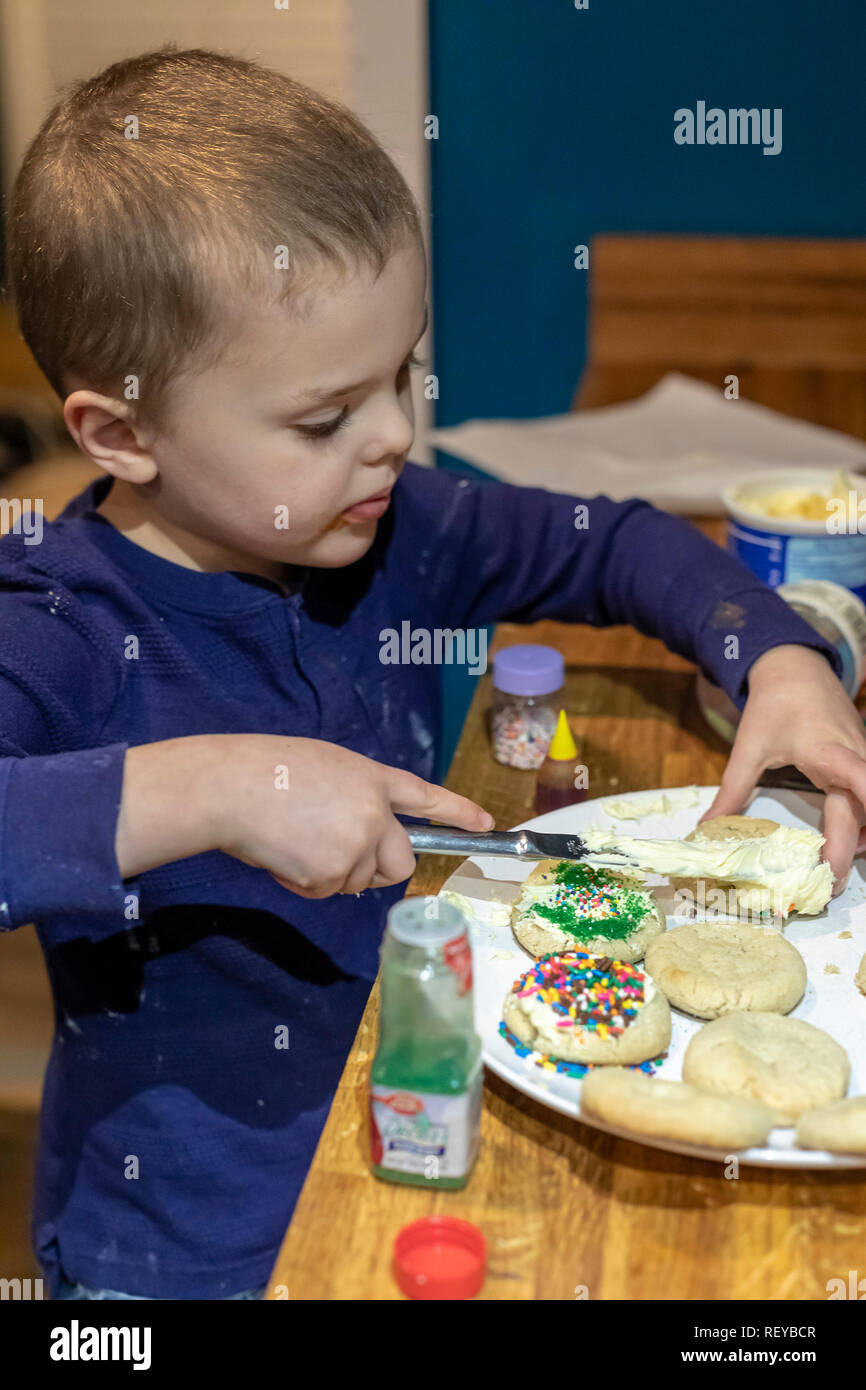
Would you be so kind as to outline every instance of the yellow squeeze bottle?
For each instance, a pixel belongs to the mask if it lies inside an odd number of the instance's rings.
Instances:
[[[556,729],[545,760],[537,773],[534,808],[537,815],[582,801],[587,797],[586,770],[579,762],[579,754],[564,709],[560,709]]]

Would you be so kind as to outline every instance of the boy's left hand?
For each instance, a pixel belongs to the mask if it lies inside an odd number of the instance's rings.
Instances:
[[[826,841],[824,855],[834,869],[836,895],[845,888],[854,854],[866,847],[866,732],[860,715],[822,653],[804,646],[786,645],[769,649],[749,668],[747,700],[717,798],[700,820],[741,811],[764,770],[793,764],[826,794],[822,828]]]

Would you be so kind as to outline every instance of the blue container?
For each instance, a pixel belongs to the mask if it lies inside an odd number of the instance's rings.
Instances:
[[[804,496],[814,493],[833,499],[837,498],[839,474],[827,469],[782,469],[724,491],[723,498],[729,515],[727,548],[772,588],[804,580],[831,580],[866,601],[866,480],[858,475],[845,476],[844,507],[829,504],[826,520],[772,517],[762,511],[762,500],[775,494],[802,490]]]

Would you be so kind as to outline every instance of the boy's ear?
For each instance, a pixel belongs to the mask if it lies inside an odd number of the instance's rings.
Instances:
[[[128,407],[123,403],[87,389],[76,389],[66,398],[63,408],[65,422],[78,447],[95,463],[117,478],[133,484],[148,483],[156,477],[158,470],[147,445],[145,432],[130,422]]]

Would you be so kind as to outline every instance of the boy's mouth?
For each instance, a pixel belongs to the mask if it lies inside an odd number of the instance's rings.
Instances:
[[[379,518],[387,511],[390,501],[392,488],[388,487],[376,494],[348,508],[340,514],[340,519],[350,523],[361,523]]]

